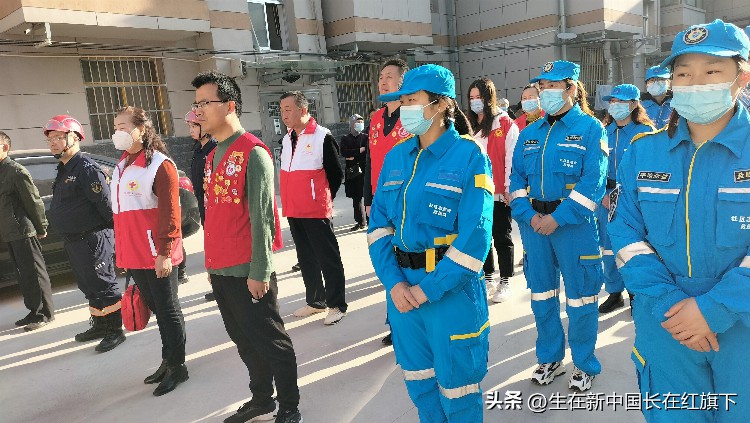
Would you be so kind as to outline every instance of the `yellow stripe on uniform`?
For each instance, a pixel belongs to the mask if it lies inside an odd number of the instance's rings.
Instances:
[[[565,185],[565,189],[569,190],[573,190],[576,185],[575,183],[570,183],[572,184],[567,184]]]
[[[428,248],[425,253],[426,256],[425,269],[427,273],[434,271],[436,264],[436,258],[435,249],[433,248]]]
[[[486,330],[490,325],[489,319],[477,332],[469,333],[468,334],[452,335],[450,336],[450,340],[458,340],[479,337],[485,329]]]
[[[475,187],[480,188],[487,190],[490,194],[494,194],[495,190],[495,185],[490,176],[486,174],[478,174],[474,176],[475,180]]]
[[[632,139],[630,143],[632,144],[636,141],[640,139],[642,139],[650,135],[653,135],[661,132],[667,129],[668,127],[666,124],[663,128],[649,132],[644,132],[636,134]]]
[[[633,346],[632,350],[634,354],[639,361],[644,367],[646,363],[644,358],[641,356],[639,352],[635,346]]]
[[[584,260],[593,260],[600,259],[603,257],[600,255],[583,255],[579,256],[579,259]]]
[[[453,241],[457,238],[458,234],[449,234],[443,237],[438,237],[434,238],[434,244],[437,245],[451,245]]]

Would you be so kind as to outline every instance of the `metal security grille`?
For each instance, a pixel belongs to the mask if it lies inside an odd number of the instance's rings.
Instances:
[[[115,113],[120,107],[135,106],[144,109],[150,117],[158,133],[164,136],[173,135],[172,117],[161,60],[157,58],[101,58],[93,57],[81,59],[81,66],[91,124],[91,130],[94,140],[102,140],[109,139],[113,130]]]
[[[597,85],[601,85],[606,84],[606,66],[602,47],[581,47],[581,70],[580,79],[591,97],[595,92]]]
[[[337,93],[339,105],[339,114],[341,122],[348,122],[348,118],[353,114],[356,113],[368,119],[369,110],[373,105],[376,95],[376,82],[375,77],[378,73],[378,66],[371,64],[357,64],[346,66],[341,73],[337,74],[336,79]]]

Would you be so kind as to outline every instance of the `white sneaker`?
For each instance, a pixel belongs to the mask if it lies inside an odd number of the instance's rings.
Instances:
[[[497,291],[498,283],[491,279],[485,280],[486,284],[486,290],[488,298],[492,298],[492,297]]]
[[[319,313],[325,312],[327,310],[324,308],[317,308],[307,305],[304,306],[294,311],[293,315],[296,317],[306,317]]]
[[[500,303],[506,300],[512,296],[512,291],[509,285],[509,283],[506,278],[505,282],[501,280],[498,284],[496,291],[490,300],[495,303]]]
[[[540,385],[545,385],[549,384],[553,381],[555,377],[565,373],[565,369],[560,361],[556,362],[550,363],[544,363],[539,365],[532,375],[531,381],[536,383]]]
[[[324,320],[324,325],[333,325],[337,323],[346,316],[346,312],[341,311],[339,308],[330,308],[328,313]]]
[[[569,379],[569,388],[575,390],[582,392],[589,390],[592,386],[592,382],[595,377],[594,375],[590,375],[586,373],[574,366],[574,369]]]

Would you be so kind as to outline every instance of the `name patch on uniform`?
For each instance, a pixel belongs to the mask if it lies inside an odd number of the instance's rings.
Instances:
[[[537,145],[539,144],[539,140],[534,139],[532,140],[526,140],[524,143],[525,146],[533,145]]]
[[[663,172],[641,171],[638,175],[637,180],[646,181],[668,182],[671,178],[671,173]]]
[[[77,177],[75,176],[69,176],[65,179],[64,183],[71,183],[76,181]]]
[[[745,169],[747,170],[735,170],[734,173],[734,180],[736,183],[748,181],[750,180],[750,169]]]
[[[578,141],[582,140],[582,136],[578,135],[569,135],[565,137],[566,141]]]

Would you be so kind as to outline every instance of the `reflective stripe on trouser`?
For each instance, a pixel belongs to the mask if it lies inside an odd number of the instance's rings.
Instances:
[[[659,397],[656,401],[662,403],[669,393],[679,392],[682,397],[694,403],[695,407],[677,407],[659,410],[643,408],[644,418],[650,423],[697,422],[746,422],[750,413],[750,401],[741,401],[738,399],[750,397],[750,382],[743,376],[750,373],[750,360],[746,360],[747,346],[750,342],[750,328],[738,322],[723,333],[717,334],[720,351],[704,353],[691,350],[682,345],[661,327],[661,322],[651,314],[657,300],[645,295],[636,295],[633,316],[636,330],[635,349],[631,354],[641,393]],[[718,410],[708,410],[700,405],[707,392],[730,394],[729,398],[737,404],[730,403],[728,412],[725,407],[727,396],[719,396]]]
[[[597,209],[599,239],[602,250],[602,257],[604,268],[604,280],[606,292],[611,293],[621,292],[625,289],[623,279],[618,270],[616,265],[611,243],[607,230],[608,220],[608,210],[602,206]]]
[[[475,423],[482,420],[483,404],[479,384],[487,371],[487,356],[489,348],[489,328],[484,283],[478,276],[467,284],[462,292],[450,292],[434,303],[427,303],[406,313],[398,312],[389,296],[387,302],[394,349],[397,361],[403,369],[406,387],[412,401],[417,406],[421,422]],[[427,275],[424,269],[404,269],[404,273],[409,283],[416,284]]]
[[[600,291],[602,283],[602,274],[596,225],[593,219],[582,224],[561,226],[549,236],[544,236],[537,233],[526,223],[518,222],[526,255],[524,270],[528,285],[532,293],[531,307],[534,314],[537,330],[536,354],[539,363],[548,363],[562,360],[564,356],[565,338],[560,315],[560,302],[558,296],[548,294],[560,289],[560,275],[562,274],[565,285],[565,295],[569,300],[566,310],[569,318],[568,341],[571,348],[574,363],[578,368],[591,375],[600,374],[601,366],[594,354],[598,325],[598,315],[597,304],[584,299],[596,296]]]

